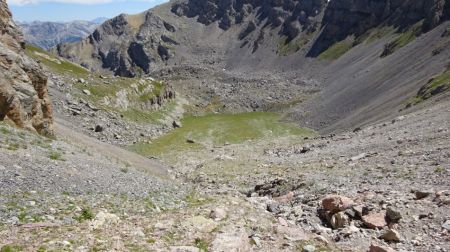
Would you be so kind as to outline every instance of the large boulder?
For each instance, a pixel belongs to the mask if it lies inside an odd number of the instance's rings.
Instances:
[[[327,195],[326,197],[322,199],[322,206],[324,210],[333,213],[335,213],[346,210],[354,205],[354,201],[351,199],[347,197],[338,195]]]
[[[35,131],[47,135],[53,135],[53,124],[52,107],[47,88],[47,77],[44,73],[39,65],[24,54],[24,43],[20,32],[12,20],[11,14],[5,1],[1,1],[0,4],[0,94],[0,120],[8,119],[14,122],[17,126]]]

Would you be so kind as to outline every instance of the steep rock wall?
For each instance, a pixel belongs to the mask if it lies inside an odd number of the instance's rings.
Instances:
[[[39,65],[24,55],[24,45],[21,34],[15,25],[11,18],[11,14],[5,0],[1,0],[0,3],[0,104],[0,121],[9,118],[19,127],[25,128],[36,131],[42,134],[49,135],[53,135],[53,122],[52,107],[47,88],[47,77],[43,72]]]

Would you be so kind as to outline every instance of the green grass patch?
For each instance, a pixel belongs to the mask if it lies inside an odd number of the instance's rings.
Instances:
[[[203,197],[198,192],[194,191],[190,191],[189,193],[185,195],[185,201],[188,205],[190,207],[198,207],[202,205],[204,205],[210,202],[211,202],[212,199],[207,199]]]
[[[59,73],[70,73],[76,76],[80,77],[88,75],[89,71],[84,68],[66,60],[55,57],[57,56],[52,55],[48,52],[38,47],[30,45],[26,45],[26,54],[30,57],[40,61],[43,64],[53,70]]]
[[[159,124],[161,120],[162,120],[171,114],[177,105],[177,103],[175,100],[167,103],[160,109],[158,110],[144,110],[137,108],[131,108],[124,111],[119,111],[123,116],[127,120],[139,123],[146,123]]]
[[[81,223],[82,222],[89,220],[92,220],[94,217],[94,215],[91,209],[86,207],[82,209],[81,214],[73,218],[76,220]]]
[[[208,252],[209,244],[206,240],[198,238],[196,238],[195,241],[195,246],[202,252]]]
[[[430,81],[420,89],[417,95],[408,101],[406,107],[410,107],[410,106],[418,104],[424,101],[442,93],[446,92],[450,90],[450,70],[446,71],[440,75],[434,78],[430,79]]]
[[[438,166],[440,167],[436,167],[435,169],[435,173],[444,173],[446,171],[444,167]]]
[[[19,245],[7,245],[3,246],[0,250],[0,252],[18,252],[23,251],[23,247]]]
[[[393,53],[399,49],[405,46],[411,42],[422,33],[422,30],[423,20],[415,24],[405,31],[401,32],[399,32],[396,38],[391,42],[385,45],[384,51],[382,52],[381,57],[385,57],[392,54]]]
[[[211,114],[203,116],[190,116],[183,119],[182,122],[183,127],[174,130],[149,144],[141,143],[133,145],[130,149],[142,155],[158,155],[172,151],[179,151],[202,148],[205,146],[218,145],[222,145],[226,143],[241,143],[248,140],[255,140],[270,137],[275,137],[291,135],[313,135],[312,131],[307,129],[301,128],[293,124],[280,122],[281,115],[275,113],[261,112],[249,112],[251,113],[231,114]]]
[[[350,39],[346,39],[344,40],[336,43],[323,52],[318,56],[318,59],[325,60],[334,60],[339,58],[353,47],[353,41],[350,41]]]
[[[10,130],[9,129],[4,127],[0,127],[0,133],[4,135],[9,135],[10,134]]]
[[[302,34],[298,39],[290,41],[288,41],[288,38],[284,38],[279,41],[277,54],[283,56],[287,56],[294,53],[298,51],[304,46],[309,43],[312,37],[312,34]]]
[[[48,155],[49,159],[54,160],[64,161],[63,156],[63,154],[59,152],[55,151],[51,151],[53,152],[50,152],[49,157]]]
[[[382,27],[378,27],[371,29],[362,35],[357,38],[356,41],[357,44],[364,43],[362,42],[369,44],[386,36],[395,31],[395,28],[391,26],[380,26]]]
[[[20,144],[15,142],[12,142],[14,143],[10,143],[7,148],[7,149],[11,151],[16,151],[20,149]]]
[[[143,110],[144,105],[151,101],[156,102],[156,97],[161,96],[166,88],[164,82],[147,80],[141,82],[136,79],[120,77],[118,78],[110,79],[108,83],[106,83],[95,80],[90,83],[75,83],[74,87],[81,91],[87,89],[90,93],[90,95],[81,94],[82,98],[91,102],[103,110],[112,111],[119,113],[127,120],[140,123],[157,123],[162,119],[166,117],[168,113],[172,112],[177,102],[172,101],[164,104],[164,107],[158,110]],[[115,102],[117,98],[119,91],[124,91],[129,105],[127,109],[122,109],[115,106]],[[110,104],[104,104],[103,102],[107,98],[110,102]]]
[[[143,85],[140,85],[139,88],[140,92],[144,92],[144,93],[139,96],[139,101],[143,102],[147,102],[156,97],[161,95],[164,88],[164,86],[162,82],[154,81],[152,82],[153,88],[154,89],[150,92],[145,92],[145,90]]]

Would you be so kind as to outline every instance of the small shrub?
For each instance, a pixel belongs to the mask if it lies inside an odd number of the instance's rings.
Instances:
[[[17,245],[7,245],[3,246],[0,250],[0,252],[18,252],[23,250],[23,248],[21,246]]]
[[[7,149],[13,151],[15,151],[19,149],[20,147],[21,146],[17,143],[10,143]]]
[[[48,250],[43,246],[42,246],[38,248],[37,252],[45,252]]]
[[[24,221],[25,223],[26,216],[27,216],[25,212],[21,212],[18,216],[19,221],[23,223]]]
[[[88,220],[92,220],[94,217],[92,210],[89,208],[83,208],[81,214],[73,219],[77,220],[80,223]]]
[[[9,135],[10,133],[9,129],[5,128],[6,127],[1,127],[0,129],[0,133],[2,133],[4,135]]]
[[[64,159],[62,157],[62,153],[56,151],[52,151],[49,155],[49,158],[52,160],[58,160],[63,161]]]
[[[199,238],[196,238],[195,241],[195,245],[200,251],[204,252],[208,252],[209,244],[207,241]]]
[[[444,168],[440,166],[438,167],[436,167],[435,172],[436,173],[441,173],[445,172],[445,168]]]

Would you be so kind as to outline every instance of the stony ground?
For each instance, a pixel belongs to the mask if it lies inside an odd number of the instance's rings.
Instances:
[[[2,251],[450,251],[450,130],[450,102],[447,94],[421,104],[422,108],[394,119],[335,135],[319,136],[274,136],[233,144],[215,144],[211,141],[205,141],[195,148],[174,148],[158,156],[157,161],[117,148],[162,134],[175,126],[171,123],[188,108],[190,113],[227,111],[227,104],[201,103],[212,100],[210,96],[197,99],[197,106],[183,106],[183,103],[196,101],[193,97],[177,98],[181,101],[163,123],[154,126],[130,121],[116,112],[97,107],[77,86],[78,80],[70,76],[55,75],[52,79],[51,95],[55,102],[57,139],[44,138],[13,128],[7,123],[0,123],[0,247]],[[223,95],[236,98],[236,105],[245,95],[231,85]],[[215,77],[231,83],[248,80],[222,73]],[[314,92],[315,84],[299,81],[299,89]],[[277,103],[264,109],[280,111],[291,105]],[[257,89],[261,78],[248,81],[250,92]],[[273,97],[299,103],[304,97]],[[107,77],[92,76],[93,81],[108,81]],[[100,133],[95,130],[98,124],[104,127]],[[263,108],[262,104],[254,103],[256,107]],[[203,87],[214,89],[214,84]],[[156,172],[167,169],[167,174]]]
[[[372,243],[390,247],[399,251],[448,251],[450,247],[448,232],[448,226],[450,203],[450,183],[448,178],[450,161],[450,134],[448,127],[450,120],[450,103],[443,98],[441,102],[431,108],[423,110],[351,132],[309,139],[302,139],[289,137],[267,141],[257,141],[237,145],[213,146],[207,151],[196,151],[175,155],[167,155],[162,158],[177,167],[179,177],[185,177],[201,190],[209,193],[235,191],[239,192],[257,207],[273,213],[278,218],[302,229],[322,236],[329,241],[333,241],[341,248],[365,251]],[[323,211],[321,204],[322,199],[328,194],[336,194],[353,199],[356,207],[347,209],[344,214],[338,213],[332,222],[330,214]],[[393,212],[401,216],[400,220],[390,221],[388,216]],[[389,232],[395,232],[394,238],[379,238]],[[371,221],[381,221],[380,225],[372,226]]]
[[[447,126],[450,121],[450,102],[444,100],[429,108],[385,122],[337,135],[310,138],[286,137],[220,146],[212,146],[208,149],[169,153],[160,158],[173,167],[175,180],[158,179],[148,173],[63,141],[43,138],[15,129],[5,124],[1,125],[1,173],[0,245],[8,251],[209,251],[367,251],[371,245],[384,247],[383,251],[449,251],[450,187],[449,179],[450,133]]]

